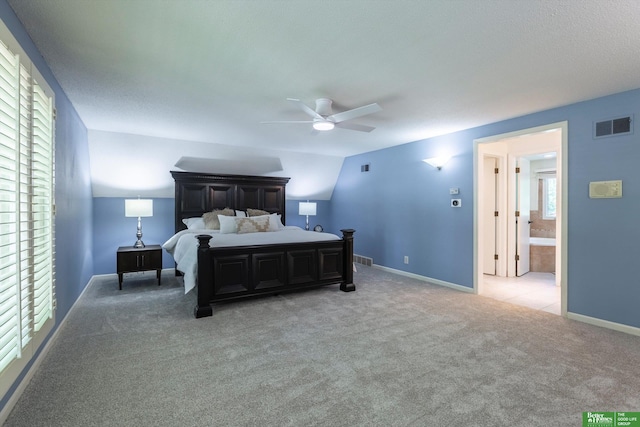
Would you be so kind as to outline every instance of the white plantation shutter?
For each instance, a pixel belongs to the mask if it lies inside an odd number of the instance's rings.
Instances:
[[[54,102],[49,89],[43,87],[44,81],[27,59],[13,53],[4,43],[0,42],[0,393],[4,394],[27,364],[52,327],[55,311],[54,180]]]
[[[21,65],[20,74],[20,142],[19,148],[20,152],[19,197],[19,234],[18,239],[19,245],[20,285],[21,301],[22,343],[23,347],[28,344],[31,339],[30,331],[32,314],[31,291],[31,265],[30,260],[32,256],[32,223],[30,211],[31,199],[30,200],[31,182],[30,176],[31,140],[31,75],[25,67]]]
[[[53,216],[52,212],[53,202],[53,107],[52,102],[36,82],[33,86],[32,154],[31,163],[32,193],[31,210],[33,221],[33,269],[34,273],[33,282],[34,289],[33,293],[34,331],[39,331],[46,320],[53,317],[54,266],[53,237]]]
[[[19,182],[19,58],[10,52],[4,45],[0,43],[0,370],[6,368],[10,362],[21,355],[21,335],[20,268],[18,261],[19,209],[18,191]]]

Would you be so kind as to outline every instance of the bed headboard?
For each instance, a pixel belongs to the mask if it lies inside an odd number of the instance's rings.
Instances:
[[[222,209],[226,207],[239,210],[245,210],[249,208],[258,209],[281,215],[283,224],[286,224],[285,209],[285,188],[290,178],[216,174],[170,171],[175,181],[175,231],[177,232],[186,228],[182,221],[185,218],[198,217],[215,209]]]

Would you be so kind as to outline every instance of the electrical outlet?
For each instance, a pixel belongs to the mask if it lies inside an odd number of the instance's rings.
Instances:
[[[409,258],[408,256],[404,256],[404,264],[409,264]]]

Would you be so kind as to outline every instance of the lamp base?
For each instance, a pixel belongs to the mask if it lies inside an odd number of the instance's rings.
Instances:
[[[144,248],[145,246],[141,239],[142,236],[141,219],[142,218],[138,217],[137,231],[136,234],[137,240],[133,246],[135,248]]]

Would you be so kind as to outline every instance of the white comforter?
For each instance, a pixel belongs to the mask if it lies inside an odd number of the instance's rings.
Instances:
[[[278,231],[270,232],[261,232],[241,234],[221,234],[215,230],[183,230],[177,233],[163,244],[163,248],[172,255],[177,265],[177,269],[184,274],[185,294],[195,287],[197,274],[197,253],[198,241],[195,235],[208,234],[213,236],[209,243],[211,247],[223,247],[287,243],[342,240],[337,235],[329,233],[320,233],[312,231],[307,231],[295,226],[287,226]]]

